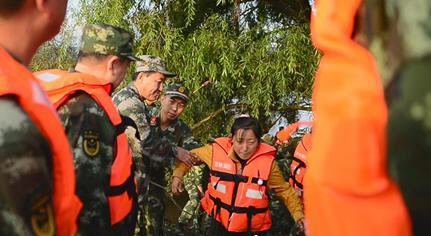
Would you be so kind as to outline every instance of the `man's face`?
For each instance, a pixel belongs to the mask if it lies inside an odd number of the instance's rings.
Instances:
[[[139,93],[143,97],[148,101],[150,102],[154,102],[158,100],[163,90],[163,85],[167,77],[163,74],[158,72],[145,73],[141,72],[137,79]]]
[[[186,103],[183,99],[176,97],[172,97],[168,95],[169,96],[164,96],[161,103],[161,111],[162,115],[168,119],[169,121],[173,121],[177,119],[183,112],[185,108],[186,104]]]

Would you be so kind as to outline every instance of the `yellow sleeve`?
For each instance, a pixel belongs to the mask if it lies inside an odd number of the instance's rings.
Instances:
[[[191,150],[190,152],[191,152],[197,155],[200,159],[202,161],[210,168],[211,168],[212,156],[212,145],[209,144],[205,145],[205,146]],[[185,164],[182,162],[177,160],[176,162],[176,166],[173,172],[173,177],[177,177],[182,179],[183,176],[189,171],[190,167],[189,167]]]
[[[287,182],[285,180],[282,174],[281,170],[280,170],[276,161],[274,161],[272,166],[270,175],[268,179],[268,187],[273,190],[278,197],[282,199],[284,204],[288,209],[292,216],[296,222],[304,218],[304,216],[302,204],[293,187]]]

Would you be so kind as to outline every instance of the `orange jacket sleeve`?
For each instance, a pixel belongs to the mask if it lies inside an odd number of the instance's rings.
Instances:
[[[297,195],[295,191],[288,182],[286,182],[283,176],[281,171],[278,166],[277,162],[274,161],[272,166],[270,175],[268,179],[268,187],[273,190],[278,197],[281,198],[284,204],[288,209],[292,216],[296,222],[304,218],[303,209],[301,202]]]
[[[313,130],[313,146],[307,157],[307,169],[304,181],[304,190],[305,210],[309,235],[411,235],[411,228],[408,214],[398,188],[388,176],[386,154],[386,130],[387,114],[382,85],[372,55],[364,48],[351,39],[355,15],[360,5],[361,0],[319,0],[312,18],[312,38],[314,45],[324,53],[317,72],[313,97],[313,110],[316,117]]]
[[[212,145],[209,144],[202,147],[191,150],[191,152],[197,155],[200,159],[202,161],[210,168],[211,168],[212,154]],[[190,170],[190,167],[189,167],[182,162],[178,161],[177,160],[176,165],[176,166],[173,172],[173,177],[178,177],[182,179],[185,174]]]

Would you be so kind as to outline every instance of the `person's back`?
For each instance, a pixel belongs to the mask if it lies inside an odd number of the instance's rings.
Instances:
[[[132,169],[132,161],[126,136],[121,128],[122,120],[110,96],[111,91],[123,80],[130,61],[134,59],[131,54],[132,36],[127,32],[120,28],[104,24],[85,25],[83,33],[77,64],[74,71],[50,70],[35,73],[46,89],[51,100],[58,111],[73,150],[77,182],[77,193],[84,205],[78,221],[79,233],[86,235],[107,234],[129,234],[133,231],[134,219],[135,190]],[[100,51],[108,48],[108,51]]]
[[[49,1],[42,3],[38,1],[23,1],[2,0],[0,4],[0,173],[1,179],[0,204],[0,222],[2,226],[0,230],[0,235],[38,235],[42,234],[51,235],[73,235],[76,230],[75,220],[80,208],[79,201],[74,194],[75,187],[73,167],[70,149],[64,134],[58,131],[61,125],[52,107],[43,91],[26,67],[40,44],[54,36],[58,31],[64,16],[67,1]]]

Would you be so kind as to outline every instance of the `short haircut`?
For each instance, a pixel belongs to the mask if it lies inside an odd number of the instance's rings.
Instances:
[[[231,133],[232,137],[234,136],[239,129],[248,130],[252,130],[257,140],[260,141],[260,139],[262,135],[262,130],[260,126],[258,121],[255,118],[251,117],[240,117],[236,119],[235,120],[231,129]]]
[[[152,74],[156,72],[146,72],[140,71],[142,72],[135,72],[132,77],[132,81],[135,81],[138,77],[140,73],[143,73],[144,75],[148,75],[147,76]]]
[[[25,4],[25,0],[0,0],[0,16],[7,17],[12,15],[22,8],[21,7]]]
[[[80,61],[84,59],[93,59],[97,61],[101,61],[106,59],[110,55],[95,53],[85,53],[81,51],[79,51],[78,56],[78,61]],[[120,62],[123,63],[128,60],[129,60],[128,58],[121,56],[117,56],[120,58]],[[116,56],[118,55],[113,55]]]

